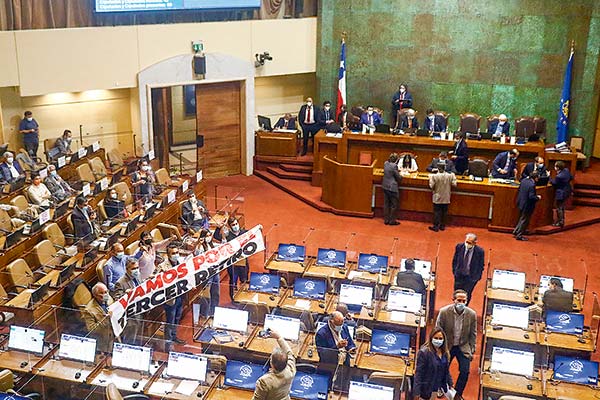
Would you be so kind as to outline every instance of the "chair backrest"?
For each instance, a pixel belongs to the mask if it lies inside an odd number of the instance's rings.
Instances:
[[[355,106],[351,108],[350,113],[355,116],[359,118],[363,115],[366,110],[365,109],[363,106]]]
[[[171,180],[170,176],[168,172],[165,168],[160,168],[155,172],[157,183],[160,185],[168,186],[171,182]]]
[[[472,175],[476,177],[487,177],[489,173],[489,161],[481,159],[474,159],[469,161],[468,167],[469,175]]]
[[[107,261],[106,259],[101,259],[96,266],[96,273],[99,281],[105,284],[106,284],[106,278],[103,269]]]
[[[108,151],[107,155],[111,169],[112,167],[116,167],[118,168],[123,166],[124,162],[121,154],[118,149],[110,149],[112,150]]]
[[[8,391],[13,389],[14,387],[14,376],[12,371],[8,369],[3,369],[5,370],[0,371],[0,392],[8,392]]]
[[[120,393],[117,387],[114,383],[110,383],[106,386],[106,390],[105,392],[107,400],[123,400],[123,396]]]
[[[12,231],[13,229],[12,220],[10,216],[6,210],[2,209],[0,209],[0,229],[4,230],[5,231]]]
[[[249,313],[249,323],[260,324],[264,323],[265,316],[270,313],[269,307],[263,303],[246,303],[246,308]]]
[[[450,114],[444,111],[436,110],[435,112],[434,110],[434,115],[437,116],[444,118],[446,126],[448,126]]]
[[[569,145],[572,147],[576,147],[574,148],[578,151],[582,151],[582,150],[584,146],[584,137],[580,136],[570,136],[569,141]]]
[[[372,153],[370,152],[361,151],[360,153],[359,151],[359,158],[358,165],[369,166],[371,165],[372,159]]]
[[[35,165],[34,161],[31,158],[25,149],[21,148],[20,148],[18,153],[15,156],[16,160],[19,161],[20,164],[23,169],[27,171],[32,171]]]
[[[119,182],[112,186],[112,188],[117,192],[119,200],[120,199],[122,199],[124,194],[125,195],[125,199],[124,200],[126,205],[134,204],[133,203],[133,197],[129,188],[129,187],[126,182]]]
[[[57,252],[51,241],[46,239],[36,244],[33,249],[34,258],[37,266],[50,265],[56,256]]]
[[[76,168],[76,172],[79,179],[80,180],[84,182],[92,183],[96,181],[96,180],[93,173],[91,168],[90,168],[89,164],[85,163],[80,165]]]
[[[491,124],[499,121],[499,115],[495,114],[496,115],[491,115],[487,117],[487,130],[489,133],[491,126]]]
[[[480,126],[481,118],[478,114],[472,113],[465,113],[460,115],[460,132],[478,133]]]
[[[2,304],[6,303],[9,299],[8,294],[2,285],[0,283],[0,304]],[[1,377],[0,380],[1,382]]]
[[[545,137],[546,135],[546,119],[543,117],[539,116],[535,116],[533,117],[534,125],[534,132],[541,137]]]
[[[96,180],[102,179],[103,178],[107,176],[107,171],[103,161],[102,161],[100,157],[94,157],[90,159],[89,158],[88,163]]]
[[[51,149],[55,147],[56,139],[57,138],[48,138],[43,141],[44,148],[44,154],[46,154],[46,157],[48,161],[50,161],[50,157],[48,157],[48,153]]]
[[[105,207],[104,206],[104,199],[101,199],[97,204],[97,208],[99,213],[102,220],[104,220],[108,219],[108,218]]]
[[[77,287],[73,293],[72,300],[73,305],[80,308],[85,306],[92,298],[92,294],[90,290],[85,282],[81,282]]]
[[[151,238],[152,237],[154,242],[158,242],[164,240],[163,236],[161,232],[158,228],[155,228],[150,231]]]
[[[515,121],[515,126],[516,136],[523,138],[528,138],[535,133],[535,126],[533,117],[526,116],[522,116]]]
[[[132,242],[132,243],[125,247],[124,252],[127,255],[132,255],[137,251],[139,247],[139,243],[136,241]]]
[[[58,224],[54,223],[47,224],[42,231],[43,237],[48,240],[54,244],[62,247],[66,247],[66,240],[64,234],[58,225]]]
[[[26,211],[29,207],[29,203],[24,195],[17,195],[10,200],[11,205],[17,207],[20,212]]]
[[[74,226],[72,218],[72,214],[68,214],[67,219],[67,225],[69,226],[70,232],[74,233]]]
[[[33,273],[24,259],[16,259],[9,264],[6,269],[9,275],[9,279],[11,283],[14,287],[16,292],[20,293],[31,284],[34,283],[34,277]]]

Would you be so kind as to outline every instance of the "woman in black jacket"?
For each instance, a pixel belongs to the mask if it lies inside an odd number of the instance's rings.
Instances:
[[[414,383],[414,391],[415,399],[426,400],[432,400],[437,398],[439,392],[442,394],[447,392],[452,386],[452,380],[449,371],[449,353],[445,334],[441,328],[435,328],[430,335],[427,343],[422,346],[418,353]]]

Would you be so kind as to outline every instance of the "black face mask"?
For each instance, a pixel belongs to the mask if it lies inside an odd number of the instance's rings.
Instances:
[[[142,242],[147,245],[151,245],[153,242],[153,240],[151,239],[146,239]]]

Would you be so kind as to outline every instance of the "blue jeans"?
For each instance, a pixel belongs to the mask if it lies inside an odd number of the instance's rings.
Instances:
[[[450,351],[450,359],[449,364],[456,356],[459,366],[459,373],[458,377],[456,381],[455,388],[458,395],[462,395],[467,383],[470,371],[470,361],[462,352],[459,346],[453,346]]]
[[[165,340],[172,341],[176,338],[177,334],[177,326],[180,322],[182,317],[183,307],[183,296],[180,296],[175,299],[175,304],[171,306],[172,305],[164,304],[163,307],[164,307],[166,324],[165,328],[164,333]]]

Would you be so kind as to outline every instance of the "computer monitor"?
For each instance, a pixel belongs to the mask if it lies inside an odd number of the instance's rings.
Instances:
[[[127,236],[131,234],[136,228],[137,224],[138,224],[140,219],[140,215],[138,215],[129,221],[128,221],[123,233],[122,236]]]
[[[23,235],[24,227],[20,228],[7,234],[5,240],[4,249],[7,249],[11,247],[21,240],[21,239]]]
[[[197,354],[182,353],[176,352],[169,352],[168,362],[167,364],[166,375],[170,377],[174,377],[182,379],[186,379],[203,382],[206,382],[206,378],[208,367],[208,360],[207,358]]]
[[[284,339],[290,340],[297,341],[299,337],[300,325],[300,319],[282,316],[270,314],[266,314],[264,322],[264,330],[269,329],[274,330],[280,334]]]
[[[33,353],[38,355],[42,355],[44,345],[45,331],[36,329],[12,325],[10,326],[8,348],[14,350],[18,350]]]
[[[216,306],[211,327],[218,329],[222,329],[242,332],[246,333],[248,323],[249,315],[248,311],[221,307]]]
[[[37,303],[41,302],[48,292],[48,288],[49,288],[51,282],[49,281],[36,288],[32,293],[31,291],[31,293],[29,301],[29,308],[33,308]]]
[[[70,203],[70,199],[68,199],[56,206],[53,218],[55,220],[61,217],[66,214],[67,211]]]
[[[570,313],[548,310],[546,313],[546,330],[550,332],[557,332],[569,334],[579,335],[583,333],[584,321],[584,314]]]
[[[376,353],[400,356],[408,356],[410,351],[410,334],[374,329],[373,328],[372,334],[370,350],[372,353]]]
[[[417,259],[413,258],[413,260],[415,263],[415,272],[419,273],[423,278],[425,280],[429,280],[431,277],[431,268],[432,264],[431,261]],[[400,271],[406,271],[405,263],[407,259],[403,257],[400,264]]]
[[[74,273],[77,262],[74,262],[70,264],[63,267],[63,268],[59,273],[59,274],[56,285],[59,286],[66,282],[73,274]]]
[[[143,221],[146,222],[150,220],[152,218],[156,211],[158,206],[158,203],[151,203],[145,211]]]
[[[540,279],[539,292],[542,296],[549,287],[549,282],[551,278],[557,278],[562,282],[564,291],[573,292],[574,288],[574,281],[572,278],[568,278],[556,276],[545,275],[541,275]]]
[[[592,361],[570,357],[560,356],[556,355],[554,361],[554,370],[553,379],[558,380],[575,383],[596,386],[598,383],[598,375],[599,363]]]
[[[394,400],[394,389],[391,387],[361,382],[351,381],[348,394],[348,400],[363,400],[367,399],[388,400]]]
[[[329,249],[319,248],[317,258],[317,265],[322,266],[335,267],[340,268],[344,268],[346,263],[346,251],[337,250],[333,249]]]
[[[513,290],[521,292],[525,291],[526,275],[524,272],[520,272],[507,270],[501,270],[497,269],[493,271],[492,284],[492,288],[497,289],[504,289]]]
[[[250,279],[249,290],[257,292],[273,294],[278,294],[279,292],[280,280],[279,276],[275,274],[263,273],[259,273],[251,272]]]
[[[514,374],[529,377],[533,376],[535,356],[533,352],[524,351],[499,347],[493,347],[491,361],[490,370]]]
[[[148,347],[144,347],[115,342],[113,345],[112,362],[113,367],[120,368],[142,372],[149,372],[151,360],[152,349]]]
[[[358,260],[358,270],[363,271],[367,271],[373,273],[383,273],[387,272],[388,264],[388,256],[385,256],[373,254],[366,254],[360,253]]]
[[[0,400],[29,400],[32,398],[13,394],[5,393],[0,393]]]
[[[294,282],[294,297],[307,298],[312,299],[323,300],[325,299],[326,289],[327,285],[325,279],[300,278],[296,278]]]
[[[256,381],[266,372],[267,367],[260,364],[256,364],[247,362],[228,360],[226,366],[225,378],[224,382],[226,386],[234,387],[242,389],[253,390],[255,389]]]
[[[395,288],[391,287],[389,291],[387,303],[387,310],[394,311],[405,311],[413,313],[418,313],[421,311],[422,301],[422,294],[408,291],[399,288]]]
[[[529,324],[529,311],[528,307],[521,307],[502,304],[494,303],[492,313],[492,325],[500,325],[520,328],[527,331]]]
[[[373,297],[373,287],[359,285],[345,284],[341,284],[339,296],[339,302],[348,305],[349,307],[353,306],[371,306]]]
[[[285,244],[281,243],[283,244],[279,244],[277,258],[278,261],[301,262],[305,261],[305,246],[303,246],[292,244]]]
[[[119,231],[117,231],[115,232],[107,238],[104,248],[105,252],[106,251],[110,250],[113,245],[114,244],[118,241],[119,237]]]
[[[259,115],[257,116],[258,120],[259,127],[266,131],[272,131],[272,127],[270,118],[263,116]]]
[[[88,337],[77,336],[63,333],[61,336],[58,355],[62,358],[78,361],[92,363],[95,361],[96,349],[96,339]]]
[[[327,400],[328,396],[330,376],[324,374],[309,374],[301,371],[297,371],[292,383],[290,391],[290,398],[313,400],[315,399],[319,400]]]

